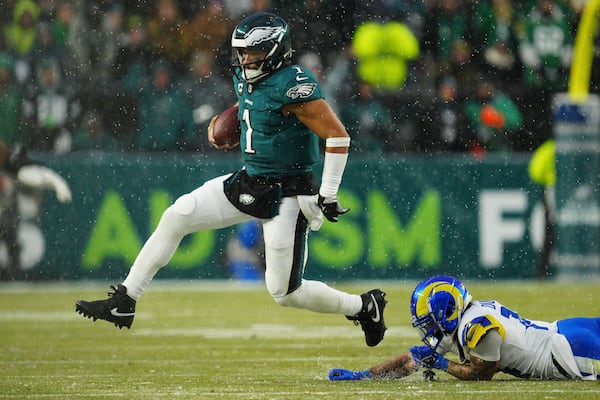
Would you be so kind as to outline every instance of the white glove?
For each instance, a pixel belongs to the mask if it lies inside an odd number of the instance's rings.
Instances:
[[[70,203],[72,199],[72,194],[70,188],[65,180],[59,175],[55,174],[53,181],[54,188],[56,195],[57,199],[62,203]]]
[[[323,215],[322,211],[317,202],[318,199],[318,195],[299,195],[297,197],[300,209],[308,221],[310,229],[313,231],[318,231],[321,227],[323,223]]]
[[[17,176],[17,180],[24,185],[41,189],[48,188],[53,189],[56,193],[57,199],[62,203],[66,203],[71,201],[72,197],[71,191],[66,181],[58,174],[54,171],[44,166],[33,164],[35,165],[27,165],[19,169]]]

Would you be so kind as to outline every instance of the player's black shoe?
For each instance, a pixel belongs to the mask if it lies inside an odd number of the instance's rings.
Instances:
[[[114,292],[108,294],[108,298],[104,300],[90,301],[78,300],[76,303],[76,311],[86,317],[91,318],[95,321],[101,319],[114,323],[120,329],[124,326],[130,329],[135,315],[135,309],[136,301],[127,295],[127,290],[125,286],[119,284],[117,287],[111,286]]]
[[[377,288],[361,295],[363,302],[363,309],[356,316],[346,316],[346,318],[352,321],[356,324],[360,323],[362,329],[365,335],[366,344],[371,347],[375,346],[383,340],[386,329],[383,313],[387,302],[385,298],[386,294]]]

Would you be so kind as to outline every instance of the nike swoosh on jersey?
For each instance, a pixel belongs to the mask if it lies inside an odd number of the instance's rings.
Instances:
[[[110,310],[111,315],[112,315],[116,317],[123,317],[134,316],[135,314],[135,312],[131,313],[123,313],[119,312],[117,307],[114,308]]]
[[[308,79],[308,77],[302,77],[296,76],[296,80],[298,81],[302,81]]]
[[[374,295],[371,294],[371,296],[373,300],[374,305],[376,314],[374,318],[372,318],[372,321],[376,323],[380,322],[380,313],[378,305],[375,299]]]

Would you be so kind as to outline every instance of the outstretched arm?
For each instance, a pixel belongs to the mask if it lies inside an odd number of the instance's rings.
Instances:
[[[430,346],[414,346],[410,348],[410,352],[363,371],[351,371],[343,369],[333,369],[329,371],[329,380],[389,379],[398,379],[409,375],[415,372],[421,367],[441,370],[461,380],[491,380],[496,372],[498,372],[500,364],[500,352],[499,348],[503,339],[497,329],[492,329],[481,338],[470,354],[470,360],[464,363],[459,363],[452,361],[437,353]],[[481,357],[489,358],[489,361],[485,360]]]
[[[17,174],[17,180],[24,185],[45,190],[46,188],[54,190],[59,201],[63,203],[67,203],[71,201],[72,195],[68,184],[60,175],[53,170],[47,167],[41,165],[31,164],[20,168]]]
[[[414,361],[410,354],[408,353],[399,356],[369,369],[371,377],[375,379],[397,379],[405,377],[415,372],[420,368]]]
[[[461,380],[491,380],[494,374],[498,371],[499,361],[486,361],[471,355],[470,362],[463,364],[456,363],[452,361],[449,362],[446,372]]]
[[[419,369],[419,367],[413,360],[410,354],[403,354],[399,356],[363,371],[353,371],[342,369],[331,369],[329,372],[329,379],[334,381],[341,380],[383,379],[397,379],[402,378],[411,374]]]
[[[472,354],[470,356],[470,361],[463,364],[449,360],[441,355],[436,353],[429,346],[413,346],[410,350],[413,359],[415,363],[423,367],[432,368],[444,371],[457,378],[463,380],[491,380],[493,376],[498,370],[500,361],[486,361]]]
[[[488,325],[486,334],[484,334],[470,351],[469,362],[462,364],[455,363],[451,361],[448,363],[446,372],[462,380],[491,380],[496,372],[498,372],[500,366],[501,346],[503,341],[503,337],[498,327],[489,327],[493,325]]]

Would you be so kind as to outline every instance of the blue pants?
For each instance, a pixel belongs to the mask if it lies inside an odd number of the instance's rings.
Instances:
[[[600,318],[586,318],[580,317],[578,318],[573,318],[557,321],[558,332],[565,336],[570,345],[575,356],[590,358],[600,360]]]

